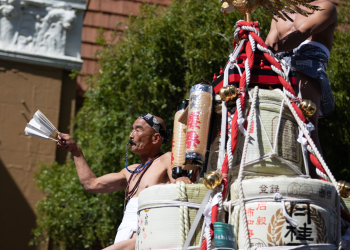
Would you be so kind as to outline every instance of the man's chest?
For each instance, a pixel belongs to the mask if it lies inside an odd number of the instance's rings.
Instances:
[[[289,14],[289,15],[293,21],[294,22],[288,21],[290,20],[283,21],[282,19],[278,19],[276,26],[278,33],[279,39],[281,39],[287,35],[297,30],[307,21],[307,17],[304,16],[299,14]]]
[[[138,191],[140,191],[147,187],[152,186],[158,184],[163,184],[168,182],[168,177],[166,169],[158,164],[152,164],[149,168],[144,170],[146,172],[136,173],[130,176],[129,191],[135,187],[138,187]]]

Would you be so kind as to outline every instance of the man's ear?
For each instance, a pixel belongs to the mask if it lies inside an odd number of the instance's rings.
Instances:
[[[159,133],[154,133],[153,138],[152,136],[153,142],[152,140],[153,144],[158,144],[162,138],[161,137]]]

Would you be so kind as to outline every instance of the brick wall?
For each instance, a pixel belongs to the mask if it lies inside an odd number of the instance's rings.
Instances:
[[[123,22],[127,23],[127,20],[130,14],[134,16],[139,13],[139,9],[142,3],[158,4],[164,6],[170,4],[171,0],[147,0],[143,1],[139,0],[130,1],[118,0],[88,0],[87,7],[85,14],[83,25],[82,37],[81,56],[84,61],[80,74],[77,79],[77,102],[78,108],[82,103],[82,96],[88,87],[85,82],[87,77],[98,72],[99,67],[97,63],[97,59],[94,57],[97,50],[101,49],[101,46],[96,45],[96,38],[98,35],[98,29],[101,28],[105,29],[104,35],[107,41],[110,41],[111,35],[119,22]],[[121,31],[125,29],[125,25],[120,25],[117,29]]]

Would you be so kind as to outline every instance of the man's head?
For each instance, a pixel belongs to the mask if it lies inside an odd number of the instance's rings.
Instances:
[[[167,135],[165,131],[166,127],[164,122],[162,118],[146,113],[142,115],[135,121],[133,125],[132,132],[129,137],[131,138],[129,142],[131,146],[131,151],[136,154],[146,154],[153,151],[160,151],[161,146],[164,141],[165,143],[167,139]]]

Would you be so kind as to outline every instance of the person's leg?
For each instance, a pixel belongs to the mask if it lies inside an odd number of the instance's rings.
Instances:
[[[135,248],[136,240],[136,236],[135,232],[134,232],[131,238],[131,239],[119,242],[108,247],[103,249],[104,250],[134,250]]]
[[[315,126],[315,130],[311,132],[311,137],[319,151],[322,155],[322,151],[318,135],[318,123],[319,111],[321,99],[321,87],[317,79],[308,76],[298,72],[297,77],[302,98],[303,99],[311,100],[316,105],[317,109],[314,115],[308,118],[307,119]],[[316,178],[319,179],[318,175],[316,173],[316,168],[310,163],[309,162],[310,168],[310,174],[312,178]]]

